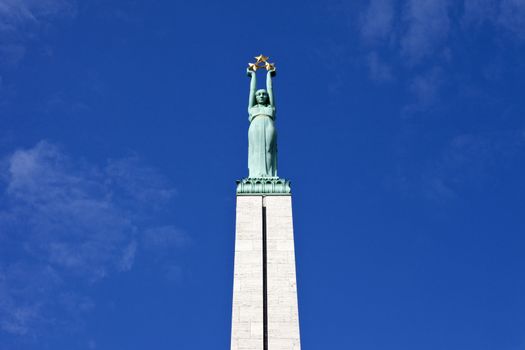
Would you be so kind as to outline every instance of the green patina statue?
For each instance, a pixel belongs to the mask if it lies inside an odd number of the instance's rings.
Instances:
[[[249,101],[248,109],[250,125],[248,133],[249,145],[248,160],[249,178],[277,177],[277,133],[274,125],[275,115],[275,103],[272,86],[272,78],[276,72],[274,67],[267,72],[266,90],[262,89],[256,91],[256,72],[248,68],[247,72],[251,79]]]
[[[249,147],[248,152],[248,161],[249,175],[247,178],[237,181],[237,195],[287,195],[291,194],[290,181],[277,177],[277,132],[274,124],[276,112],[275,105],[275,99],[273,94],[272,79],[276,74],[276,70],[274,64],[268,62],[268,57],[259,54],[256,58],[256,63],[250,63],[246,73],[251,77],[248,111],[250,124],[248,132]],[[256,90],[256,71],[262,68],[266,68],[267,72],[266,79],[266,90],[262,89]]]

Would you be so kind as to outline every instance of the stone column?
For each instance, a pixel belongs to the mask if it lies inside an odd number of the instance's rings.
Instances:
[[[235,253],[234,268],[234,283],[232,317],[231,350],[263,350],[263,264],[262,229],[262,196],[237,196]]]
[[[292,215],[291,196],[266,196],[264,200],[266,208],[267,232],[266,236],[267,258],[267,304],[268,326],[268,350],[300,350],[300,338],[296,279],[293,224]]]
[[[291,196],[287,195],[272,195],[268,196],[254,195],[242,195],[237,197],[233,308],[231,350],[300,350],[300,341],[298,311]]]

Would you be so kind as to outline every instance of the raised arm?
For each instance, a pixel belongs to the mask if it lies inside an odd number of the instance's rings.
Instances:
[[[275,108],[275,100],[273,92],[272,77],[276,76],[276,72],[275,68],[273,68],[267,72],[267,76],[266,87],[269,99],[270,105]]]
[[[247,74],[250,78],[251,76],[250,88],[249,97],[248,114],[250,109],[250,108],[255,105],[255,100],[256,80],[256,75],[255,71],[251,70],[252,69],[247,69]]]

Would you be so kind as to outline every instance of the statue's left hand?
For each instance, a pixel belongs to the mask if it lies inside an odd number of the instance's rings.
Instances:
[[[276,75],[276,71],[275,67],[273,68],[272,68],[268,71],[268,75],[269,74],[273,77],[277,76]]]

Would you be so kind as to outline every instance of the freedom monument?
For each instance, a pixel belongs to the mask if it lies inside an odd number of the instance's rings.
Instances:
[[[246,73],[251,78],[248,109],[250,125],[248,132],[248,177],[237,181],[236,224],[232,319],[231,350],[300,350],[300,340],[295,264],[294,241],[290,182],[277,176],[277,134],[275,126],[276,111],[272,80],[276,73],[275,65],[269,62],[266,56],[258,55],[255,63],[250,63]],[[258,69],[266,69],[266,89],[257,90],[256,73]]]

